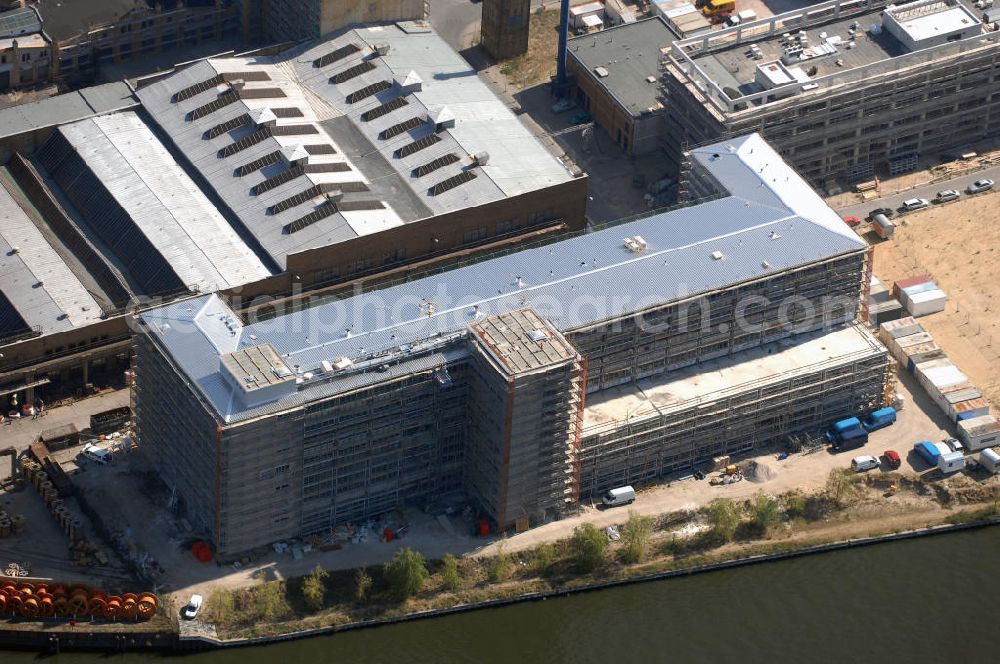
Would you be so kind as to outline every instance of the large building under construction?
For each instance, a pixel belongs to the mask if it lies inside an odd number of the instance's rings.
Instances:
[[[107,84],[0,111],[0,229],[0,275],[0,396],[29,403],[38,395],[48,400],[121,382],[130,363],[129,323],[133,309],[199,293],[220,292],[239,310],[263,300],[274,309],[330,289],[367,287],[369,281],[400,280],[457,262],[584,229],[587,178],[551,153],[457,53],[420,20],[350,27],[278,54],[215,57],[186,64],[131,85]]]
[[[914,170],[923,158],[938,159],[942,153],[998,135],[1000,124],[1000,33],[969,0],[921,0],[893,6],[884,0],[833,0],[673,42],[663,60],[663,96],[667,125],[662,133],[666,153],[679,163],[686,147],[759,131],[804,178],[820,185],[832,179],[850,182]]]
[[[223,557],[285,538],[320,532],[407,505],[425,507],[462,494],[502,528],[522,528],[555,516],[579,499],[627,482],[645,482],[724,453],[740,453],[884,403],[890,374],[886,350],[858,322],[870,275],[870,250],[757,134],[692,151],[688,190],[703,196],[700,202],[637,221],[248,325],[219,298],[210,294],[146,312],[139,317],[136,402],[139,440]]]

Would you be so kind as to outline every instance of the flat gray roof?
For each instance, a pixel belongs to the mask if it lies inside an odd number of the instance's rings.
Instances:
[[[697,150],[692,154],[729,192],[725,197],[663,213],[540,248],[531,249],[250,325],[223,323],[234,316],[225,303],[213,294],[142,313],[141,319],[178,366],[201,391],[223,421],[234,422],[289,408],[357,385],[354,380],[321,375],[288,397],[254,408],[235,407],[231,391],[219,375],[219,356],[248,346],[270,343],[293,370],[322,373],[321,364],[339,357],[351,359],[354,373],[388,364],[394,366],[426,353],[443,352],[481,318],[530,307],[561,332],[578,330],[680,299],[866,248],[865,244],[759,135],[754,134]],[[646,249],[635,253],[624,246],[623,238],[642,236]]]
[[[571,39],[569,43],[569,56],[575,58],[596,82],[602,86],[630,112],[635,115],[660,108],[659,89],[661,50],[669,45],[678,38],[660,16],[632,23],[622,24],[609,29]],[[609,73],[602,78],[595,73],[595,67],[601,67]]]
[[[62,126],[58,129],[93,173],[185,284],[203,291],[215,291],[256,281],[272,275],[269,271],[178,164],[137,115],[132,111],[99,116]]]
[[[651,378],[644,379],[635,384],[610,389],[588,397],[583,420],[584,434],[591,435],[604,426],[617,427],[621,422],[643,420],[657,417],[679,410],[709,405],[733,394],[806,375],[850,359],[855,361],[885,354],[885,350],[870,331],[859,325],[850,325],[837,331],[821,330],[789,338]]]
[[[0,186],[0,289],[26,324],[43,334],[68,330],[100,320],[102,312],[101,307],[4,187]]]
[[[116,82],[91,87],[47,98],[43,100],[13,106],[0,110],[0,139],[48,127],[76,121],[113,111],[131,108],[139,105],[138,100],[134,98],[128,85],[123,82]]]
[[[467,63],[421,21],[346,29],[272,58],[217,58],[197,63],[141,89],[137,93],[148,112],[278,264],[284,266],[288,254],[340,242],[439,214],[482,204],[566,181],[573,176],[490,90]],[[279,150],[310,149],[304,171],[296,171],[286,160],[266,161]],[[343,196],[330,207],[322,194],[340,190]],[[244,80],[235,97],[225,81]],[[473,156],[488,153],[484,164],[476,164]],[[268,162],[240,175],[243,166]]]
[[[33,8],[25,7],[3,12],[0,12],[0,38],[15,37],[28,34],[37,33],[42,32],[42,23],[39,16]]]

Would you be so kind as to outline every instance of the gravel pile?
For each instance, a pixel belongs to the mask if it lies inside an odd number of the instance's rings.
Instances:
[[[768,465],[757,461],[750,461],[744,472],[745,476],[749,481],[757,483],[763,483],[774,479],[777,475],[777,471]]]

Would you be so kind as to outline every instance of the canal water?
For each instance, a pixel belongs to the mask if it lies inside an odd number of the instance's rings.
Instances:
[[[409,663],[487,662],[546,663],[765,662],[769,663],[864,662],[1000,662],[1000,565],[1000,527],[996,527],[837,552],[518,605],[274,645],[185,656],[188,664]],[[162,656],[141,654],[115,655],[61,654],[44,660],[69,664],[119,661],[134,664],[163,660]],[[38,660],[34,654],[2,652],[0,663],[15,664]]]

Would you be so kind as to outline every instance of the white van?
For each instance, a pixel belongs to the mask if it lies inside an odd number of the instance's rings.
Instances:
[[[101,465],[107,464],[111,458],[111,453],[108,449],[87,443],[80,454],[85,458]]]
[[[608,507],[612,507],[630,504],[635,501],[635,491],[631,485],[612,489],[605,493],[602,499],[604,506]]]

